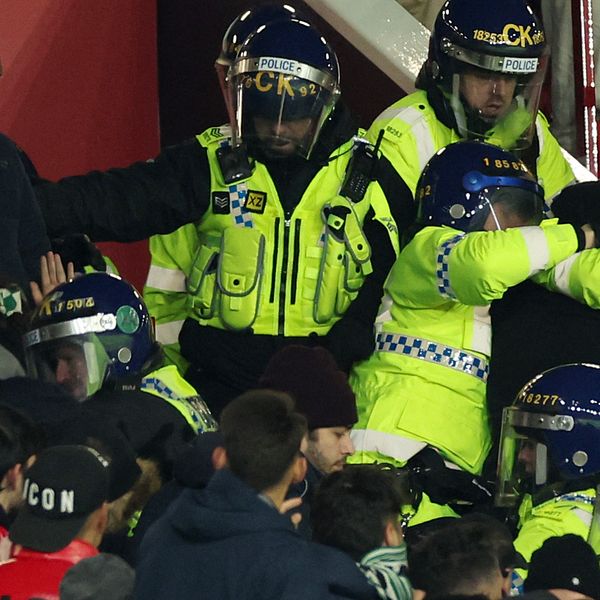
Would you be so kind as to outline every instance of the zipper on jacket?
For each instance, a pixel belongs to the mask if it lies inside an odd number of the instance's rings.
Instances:
[[[300,237],[301,221],[299,218],[295,223],[294,241],[293,256],[293,260],[290,296],[290,303],[295,304],[296,300],[297,282],[299,266],[300,246]]]
[[[291,222],[290,216],[286,211],[284,222],[283,258],[282,262],[281,283],[279,298],[279,308],[278,331],[278,335],[284,336],[285,314],[286,282],[288,254],[289,233]]]
[[[280,217],[276,217],[274,223],[274,249],[272,265],[271,287],[269,299],[269,303],[273,303],[275,299],[276,273],[277,273],[277,261],[279,249],[279,231]]]

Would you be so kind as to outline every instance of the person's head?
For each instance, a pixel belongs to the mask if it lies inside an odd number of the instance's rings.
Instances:
[[[306,417],[308,425],[308,435],[302,446],[302,451],[313,466],[324,474],[343,469],[348,457],[353,454],[354,448],[350,435],[350,429],[358,420],[355,396],[348,382],[346,374],[339,369],[332,354],[324,348],[290,345],[283,348],[272,357],[259,381],[262,387],[288,392],[295,402],[296,410]]]
[[[127,600],[132,600],[134,590],[135,572],[130,565],[117,555],[102,553],[95,556],[83,559],[68,569],[61,581],[59,589],[60,600]]]
[[[263,4],[245,10],[241,13],[231,22],[222,39],[220,52],[215,62],[215,68],[229,117],[230,123],[235,120],[231,102],[231,96],[228,89],[228,72],[235,59],[242,44],[250,34],[268,23],[280,20],[287,20],[293,17],[303,19],[295,8],[286,4]]]
[[[530,145],[534,131],[540,93],[547,65],[545,36],[541,23],[524,0],[491,0],[483,4],[477,0],[448,0],[439,11],[431,36],[429,55],[424,67],[427,81],[426,87],[439,90],[439,98],[448,114],[452,116],[459,134],[468,139],[498,137],[506,148],[521,149]]]
[[[24,337],[28,374],[35,378],[58,383],[79,401],[83,401],[100,389],[106,381],[144,373],[157,351],[151,319],[140,295],[131,285],[119,277],[105,273],[90,273],[60,285],[49,294],[35,311],[29,332]]]
[[[473,523],[462,524],[460,519],[455,519],[456,523],[449,524],[435,531],[411,547],[408,557],[408,572],[412,587],[424,593],[427,599],[447,596],[482,594],[491,600],[499,600],[505,596],[510,583],[502,571],[499,559],[498,550],[484,538],[484,531]]]
[[[402,516],[412,500],[407,479],[400,476],[400,471],[383,469],[376,465],[349,465],[342,471],[335,472],[322,479],[311,504],[311,521],[313,529],[313,539],[318,542],[335,547],[349,554],[355,561],[359,561],[366,553],[382,546],[397,546],[403,542]]]
[[[287,487],[292,481],[304,478],[305,464],[300,455],[300,444],[306,432],[306,419],[295,411],[292,399],[286,394],[269,390],[253,390],[240,395],[226,406],[221,415],[220,425],[227,461],[227,466],[231,472],[249,486],[262,493],[272,488],[283,484]]]
[[[286,20],[277,20],[260,27],[244,41],[229,72],[229,91],[235,119],[232,123],[235,144],[246,143],[252,155],[265,156],[272,159],[285,158],[296,155],[308,158],[323,126],[333,109],[340,94],[338,61],[334,51],[320,33],[306,21],[291,18]]]
[[[42,552],[55,552],[63,548],[76,538],[81,539],[95,546],[100,544],[108,519],[109,463],[102,455],[87,446],[66,445],[50,447],[40,453],[36,461],[26,472],[23,493],[24,503],[9,530],[9,536],[13,543]]]
[[[29,465],[34,462],[36,454],[45,446],[45,439],[42,429],[36,425],[24,414],[11,407],[0,404],[0,506],[8,513],[20,506],[22,502],[24,472]]]
[[[513,506],[519,502],[524,494],[541,492],[549,486],[566,482],[596,478],[600,473],[600,415],[598,411],[598,391],[600,387],[600,365],[578,363],[558,366],[545,371],[533,378],[519,391],[513,405],[504,409],[498,463],[496,503],[501,506]]]
[[[552,537],[547,539],[540,548],[533,553],[529,565],[528,575],[524,583],[524,589],[526,593],[538,590],[563,590],[573,592],[579,600],[600,598],[600,569],[596,554],[590,545],[578,535],[569,534],[558,537]]]
[[[415,195],[418,205],[417,223],[422,227],[430,225],[452,227],[465,232],[502,229],[539,224],[543,216],[544,198],[542,189],[522,161],[510,152],[486,143],[474,141],[464,141],[451,144],[438,151],[426,165],[418,181]]]

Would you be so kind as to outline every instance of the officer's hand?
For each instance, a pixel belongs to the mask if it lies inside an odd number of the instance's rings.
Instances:
[[[368,358],[374,350],[374,335],[372,326],[368,326],[356,319],[346,317],[335,323],[325,337],[325,345],[329,351],[333,354],[341,370],[349,372],[354,363]]]

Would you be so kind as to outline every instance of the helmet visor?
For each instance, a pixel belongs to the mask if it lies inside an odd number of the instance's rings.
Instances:
[[[301,63],[275,58],[245,59],[235,63],[230,72],[230,90],[232,94],[232,104],[235,120],[233,124],[235,143],[245,142],[249,147],[258,148],[269,157],[284,157],[297,154],[305,158],[309,156],[324,122],[331,112],[339,95],[336,81],[331,75]],[[266,68],[257,70],[261,66]]]
[[[458,67],[452,78],[451,86],[447,92],[451,96],[449,100],[453,110],[460,133],[468,139],[481,139],[510,150],[519,150],[528,147],[532,142],[542,86],[547,66],[547,56],[524,58],[493,56],[471,52],[463,49],[459,51],[451,45]]]
[[[73,337],[66,337],[62,339],[44,342],[26,348],[26,355],[27,371],[29,376],[46,382],[58,384],[70,395],[80,402],[84,401],[100,389],[108,371],[110,361],[106,352],[97,335],[92,333]]]
[[[497,506],[515,506],[524,493],[533,493],[537,487],[545,485],[548,481],[549,470],[548,449],[543,440],[542,431],[567,431],[573,427],[573,420],[571,416],[554,415],[521,411],[515,407],[504,408],[497,471],[497,488],[495,502]]]

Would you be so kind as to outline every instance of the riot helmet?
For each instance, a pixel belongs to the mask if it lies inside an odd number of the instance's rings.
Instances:
[[[230,120],[234,120],[230,102],[230,96],[227,90],[227,79],[228,71],[235,59],[239,49],[248,36],[262,26],[273,21],[284,20],[299,16],[298,11],[292,6],[285,4],[265,4],[245,10],[231,22],[222,39],[220,52],[215,62],[215,68]]]
[[[558,366],[543,372],[532,379],[518,393],[513,405],[504,409],[503,414],[497,477],[498,481],[496,503],[501,506],[511,506],[516,504],[524,494],[534,494],[553,484],[594,477],[600,475],[600,365],[577,363]]]
[[[156,354],[158,347],[155,342],[153,327],[148,311],[139,293],[127,282],[115,275],[97,272],[80,276],[71,281],[60,285],[47,295],[34,313],[30,328],[24,339],[28,375],[38,379],[60,384],[79,401],[83,401],[100,389],[106,381],[144,373]]]
[[[457,131],[463,138],[488,140],[511,150],[520,150],[530,146],[533,137],[541,89],[548,62],[547,48],[542,24],[524,0],[493,0],[483,4],[477,0],[447,0],[438,13],[430,41],[430,48],[425,70],[429,81],[441,92],[440,97],[446,112],[453,117]]]
[[[306,21],[295,19],[276,21],[260,27],[243,43],[230,70],[229,85],[235,118],[232,124],[234,145],[244,142],[253,154],[265,155],[269,158],[285,158],[296,154],[308,158],[325,121],[333,109],[340,94],[338,61],[333,49],[318,31]]]
[[[465,232],[502,229],[514,226],[537,225],[543,217],[543,190],[523,162],[511,153],[488,143],[473,141],[464,141],[451,144],[439,150],[426,165],[417,184],[416,197],[418,204],[417,222],[421,226],[448,226]]]

